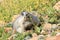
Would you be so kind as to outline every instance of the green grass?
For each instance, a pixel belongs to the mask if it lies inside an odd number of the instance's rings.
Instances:
[[[56,5],[54,4],[60,0],[5,0],[1,2],[0,5],[0,20],[7,21],[5,22],[10,22],[12,18],[11,17],[15,14],[17,14],[24,10],[29,11],[29,12],[32,11],[38,11],[40,14],[45,15],[47,14],[50,18],[54,15],[55,15],[55,11],[56,12],[53,8],[54,5]]]

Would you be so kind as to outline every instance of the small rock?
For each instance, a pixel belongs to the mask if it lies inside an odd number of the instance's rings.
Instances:
[[[35,32],[34,34],[33,32],[32,37],[32,38],[28,40],[38,40],[38,36]]]
[[[60,40],[60,35],[55,35],[57,36],[51,36],[46,38],[45,40]]]
[[[55,36],[49,36],[51,37],[48,37],[44,40],[55,40]]]
[[[45,36],[43,35],[39,35],[38,38],[38,40],[44,40]]]
[[[52,35],[50,34],[45,35],[48,37],[49,37]]]
[[[60,32],[56,37],[56,39],[54,40],[60,40]]]
[[[35,33],[32,34],[33,37],[37,37],[38,35]]]
[[[49,23],[45,23],[43,26],[43,29],[46,30],[51,30],[51,26],[53,26]]]
[[[53,24],[51,28],[53,29],[51,30],[55,30],[59,27],[55,24]]]
[[[47,32],[46,33],[50,34],[51,33],[51,29],[52,25],[49,23],[45,23],[43,26],[43,30]]]
[[[58,1],[54,6],[53,8],[57,9],[55,10],[60,10],[60,1]]]
[[[13,28],[4,27],[4,31],[7,33],[9,33],[12,29]]]
[[[28,40],[32,37],[28,36],[24,38],[24,40]]]
[[[59,36],[60,34],[60,33],[57,33],[56,36]]]
[[[43,30],[42,29],[41,34],[47,34],[47,32]]]

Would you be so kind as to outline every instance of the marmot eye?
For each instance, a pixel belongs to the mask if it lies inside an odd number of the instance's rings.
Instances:
[[[26,16],[29,14],[26,12],[22,12],[21,15]]]

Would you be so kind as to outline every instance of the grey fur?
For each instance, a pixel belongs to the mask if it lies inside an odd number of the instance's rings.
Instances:
[[[28,27],[33,25],[34,23],[38,25],[39,23],[40,25],[40,21],[38,17],[34,15],[27,12],[22,12],[18,18],[14,21],[13,26],[13,31],[14,29],[18,32],[21,33],[25,31],[25,27]],[[31,16],[32,19],[30,19]]]

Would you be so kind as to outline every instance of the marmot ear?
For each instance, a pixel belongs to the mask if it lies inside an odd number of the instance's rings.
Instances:
[[[26,11],[22,11],[24,12],[21,12],[21,15],[25,16],[24,15],[26,16],[30,13]]]

